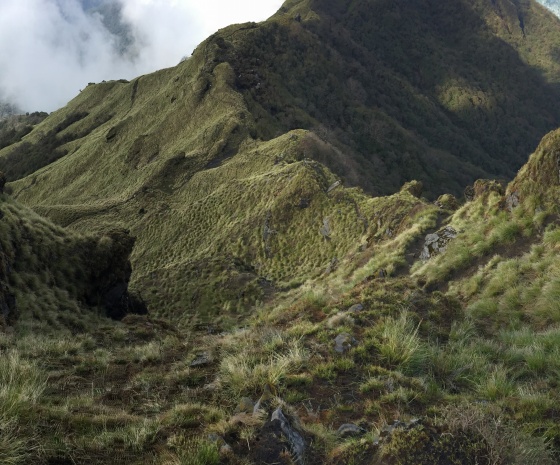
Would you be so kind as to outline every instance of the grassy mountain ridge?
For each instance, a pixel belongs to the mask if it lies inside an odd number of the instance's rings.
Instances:
[[[492,174],[511,178],[542,134],[559,124],[555,77],[558,64],[551,58],[559,21],[532,1],[515,6],[507,2],[453,2],[443,5],[439,2],[289,2],[267,22],[226,27],[201,44],[190,59],[173,68],[127,81],[113,81],[89,86],[66,107],[50,115],[25,138],[0,152],[8,176],[17,180],[10,185],[16,198],[59,223],[80,230],[97,230],[109,224],[130,229],[139,240],[132,256],[135,272],[131,284],[143,292],[148,303],[157,301],[162,311],[195,314],[230,306],[242,294],[241,306],[267,298],[269,280],[275,288],[291,287],[361,246],[361,236],[377,235],[374,202],[357,191],[343,190],[343,202],[325,192],[337,179],[375,193],[394,193],[404,181],[420,177],[430,197],[444,190],[459,192],[474,179]],[[320,232],[328,221],[353,226],[354,234],[328,240]],[[287,249],[268,257],[267,241],[282,245],[296,242],[304,249]],[[308,157],[329,167],[328,171],[307,162]],[[263,238],[264,227],[281,231]],[[322,199],[307,210],[308,197]],[[203,276],[204,286],[200,286],[193,276]],[[524,32],[519,25],[519,15],[523,16]]]
[[[17,143],[0,151],[13,198],[3,198],[1,225],[0,285],[9,266],[18,267],[13,284],[22,312],[0,336],[0,463],[68,464],[241,465],[263,464],[456,465],[555,464],[560,457],[559,400],[560,311],[559,129],[547,134],[522,168],[532,140],[556,122],[554,39],[559,22],[534,2],[487,1],[415,2],[293,1],[267,22],[231,26],[215,33],[181,65],[132,80],[91,84],[66,107],[50,115]],[[106,265],[119,256],[117,272],[147,303],[151,314],[112,321],[83,305],[91,285],[112,277]],[[476,180],[460,202],[447,193],[434,202],[422,197],[422,182],[409,181],[411,172],[423,179],[430,197],[446,189],[458,191],[475,177],[497,172],[512,181]],[[10,298],[2,298],[0,308],[9,308]],[[15,202],[33,206],[34,214]],[[37,217],[39,212],[60,226]]]

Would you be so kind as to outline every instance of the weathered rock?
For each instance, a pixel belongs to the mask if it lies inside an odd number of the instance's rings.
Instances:
[[[467,186],[464,191],[464,196],[466,201],[470,201],[474,200],[475,196],[475,194],[473,186]]]
[[[331,234],[332,230],[331,232],[330,217],[329,219],[328,217],[323,219],[323,224],[320,230],[321,235],[326,239],[330,239]]]
[[[364,306],[360,303],[359,303],[352,305],[348,310],[348,312],[355,313],[357,313],[363,310],[364,308]]]
[[[223,437],[215,433],[210,433],[207,437],[208,441],[214,443],[216,443],[218,446],[219,447],[224,445],[227,444]]]
[[[233,449],[228,443],[224,444],[219,448],[219,454],[222,456],[226,456],[233,455],[234,453]]]
[[[449,225],[434,233],[428,234],[425,238],[425,243],[422,251],[420,255],[420,260],[427,260],[436,255],[443,253],[446,249],[449,242],[457,236],[457,231]]]
[[[520,201],[519,196],[517,192],[513,192],[509,194],[508,194],[505,199],[505,205],[508,211],[512,211],[513,209],[519,205]]]
[[[341,354],[346,352],[351,349],[351,347],[357,345],[358,341],[354,337],[347,333],[342,333],[335,337],[335,345],[334,349],[336,352]]]
[[[357,437],[364,435],[367,431],[365,429],[358,426],[354,424],[347,423],[340,426],[337,431],[337,435],[342,438]]]
[[[341,181],[339,180],[330,185],[328,189],[327,188],[327,193],[329,193],[336,188],[341,185]]]
[[[287,439],[290,445],[290,448],[294,456],[296,463],[304,463],[306,445],[303,437],[288,420],[280,407],[273,412],[271,419],[271,422],[279,422],[281,430],[284,435]]]
[[[210,364],[214,361],[210,353],[206,352],[201,352],[203,353],[198,354],[194,360],[190,363],[190,367],[196,367],[205,366]]]
[[[275,397],[277,393],[275,387],[267,383],[264,388],[263,393],[259,399],[255,404],[252,410],[253,414],[257,414],[261,412],[269,413],[272,407],[272,402]]]

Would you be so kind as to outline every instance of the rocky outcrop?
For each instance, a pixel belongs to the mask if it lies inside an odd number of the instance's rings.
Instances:
[[[420,260],[427,260],[434,256],[442,253],[446,250],[448,243],[458,235],[457,231],[452,226],[447,226],[434,233],[428,234],[425,239],[425,243],[422,251],[420,255]]]
[[[130,256],[135,242],[134,238],[129,235],[128,231],[120,229],[110,231],[96,242],[90,264],[90,275],[89,279],[90,285],[86,288],[85,299],[88,304],[105,307],[107,316],[116,319],[121,319],[128,313],[146,314],[148,309],[141,299],[129,294],[128,287],[132,271]]]

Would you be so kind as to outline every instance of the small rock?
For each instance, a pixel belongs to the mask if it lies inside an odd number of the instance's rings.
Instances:
[[[356,425],[348,423],[341,425],[337,431],[337,435],[342,438],[357,437],[364,435],[368,431]]]
[[[329,193],[333,190],[339,186],[340,186],[341,182],[342,181],[338,180],[328,187],[330,188],[327,189],[327,193]]]
[[[426,235],[424,247],[420,255],[420,260],[427,260],[434,256],[442,253],[446,250],[448,243],[458,235],[458,232],[450,226],[447,226],[435,233]]]
[[[517,192],[513,192],[510,194],[506,196],[505,202],[507,210],[511,212],[513,209],[519,205],[519,196]]]
[[[219,450],[219,454],[222,456],[226,456],[233,455],[233,453],[234,453],[232,448],[229,444],[225,443],[227,444],[222,445]]]
[[[414,418],[407,422],[407,428],[410,429],[414,428],[415,427],[420,424],[421,424],[422,420],[418,418]]]
[[[328,218],[324,218],[323,221],[323,225],[320,229],[320,232],[322,236],[326,239],[330,239],[331,234],[331,230],[330,219]]]
[[[346,333],[340,333],[335,339],[335,351],[341,354],[349,350],[353,346],[357,345],[357,340],[352,336]]]
[[[247,397],[242,397],[239,402],[234,412],[235,413],[249,413],[249,414],[253,413],[254,409],[254,405],[253,400]]]
[[[281,429],[283,434],[287,439],[295,459],[296,463],[303,463],[305,454],[306,444],[304,439],[301,435],[288,420],[280,407],[273,412],[271,418],[271,422],[279,421]]]
[[[348,310],[348,312],[357,313],[363,310],[364,308],[362,304],[360,303],[359,303],[351,306]]]
[[[208,441],[214,443],[219,446],[222,446],[226,444],[225,440],[219,435],[214,433],[212,433],[207,436]]]
[[[384,278],[387,277],[387,273],[385,269],[380,269],[378,273],[378,277],[380,278]]]
[[[190,363],[190,367],[197,367],[202,366],[209,365],[213,360],[211,356],[208,352],[204,352],[199,354],[198,354],[196,358]]]

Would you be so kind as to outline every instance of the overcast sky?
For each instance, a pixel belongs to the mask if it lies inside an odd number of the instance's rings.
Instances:
[[[0,0],[0,101],[11,101],[25,111],[52,111],[63,106],[90,82],[133,77],[177,64],[182,57],[190,55],[197,44],[218,29],[230,24],[251,21],[262,21],[275,13],[282,4],[282,0],[36,0]]]

